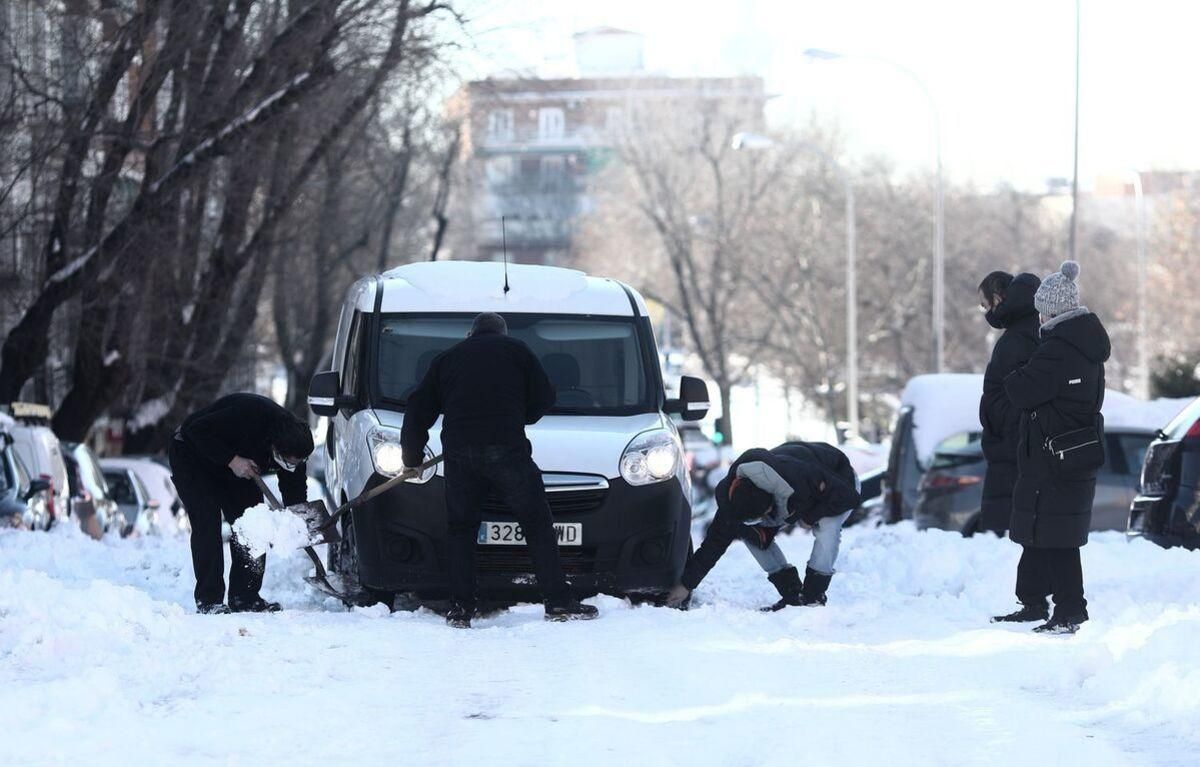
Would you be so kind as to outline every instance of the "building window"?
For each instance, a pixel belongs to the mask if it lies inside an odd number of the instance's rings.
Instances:
[[[511,181],[514,173],[514,164],[512,156],[491,157],[486,161],[485,170],[487,181],[492,185],[501,185]]]
[[[566,164],[563,156],[546,156],[541,158],[540,168],[541,184],[544,189],[559,190],[566,186]]]
[[[564,111],[560,108],[540,108],[538,112],[539,139],[546,140],[561,139],[564,135],[564,128],[565,124]]]
[[[488,118],[487,134],[489,139],[500,141],[512,141],[514,134],[514,118],[512,109],[498,109],[490,112]]]
[[[611,137],[618,136],[624,128],[625,118],[623,110],[619,107],[607,107],[605,118],[605,129],[607,134]]]

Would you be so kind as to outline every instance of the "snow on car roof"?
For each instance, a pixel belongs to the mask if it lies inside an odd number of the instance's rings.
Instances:
[[[978,374],[930,374],[912,377],[901,394],[901,406],[911,406],[913,410],[913,437],[919,460],[923,465],[929,461],[938,445],[948,437],[965,432],[977,432],[981,430],[978,414],[979,401],[982,395],[983,376]]]
[[[509,291],[505,294],[505,268],[501,262],[419,262],[398,267],[382,274],[385,279],[382,312],[468,312],[593,314],[602,315],[631,316],[633,312],[625,287],[615,280],[591,277],[580,271],[556,267],[514,264],[508,264]],[[647,311],[641,296],[631,290],[638,307],[638,314],[645,315]]]

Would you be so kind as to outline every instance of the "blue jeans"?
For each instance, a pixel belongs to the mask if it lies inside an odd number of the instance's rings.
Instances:
[[[808,565],[814,571],[824,575],[834,575],[834,567],[839,551],[842,528],[851,511],[848,511],[839,516],[822,518],[813,528],[814,542]],[[763,570],[771,574],[790,566],[778,543],[773,542],[767,549],[760,549],[752,545],[748,548]]]
[[[528,443],[522,445],[477,446],[445,451],[446,504],[448,519],[447,563],[452,601],[469,609],[476,605],[475,555],[484,499],[492,490],[517,519],[522,528],[539,587],[546,605],[562,604],[568,600],[568,589],[560,564],[557,539],[540,471],[532,459]]]

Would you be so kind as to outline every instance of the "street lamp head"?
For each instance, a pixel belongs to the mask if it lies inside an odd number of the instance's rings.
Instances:
[[[806,58],[825,60],[830,60],[842,58],[842,54],[826,50],[814,48],[810,48],[805,50],[803,54]]]
[[[733,135],[731,142],[731,148],[734,150],[762,150],[771,148],[775,145],[775,141],[770,137],[755,133],[742,131]]]

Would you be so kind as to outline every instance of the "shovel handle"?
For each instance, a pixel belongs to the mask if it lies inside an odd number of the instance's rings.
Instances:
[[[284,508],[282,503],[265,483],[261,476],[255,475],[254,480],[262,493],[267,500],[272,509],[279,510]]]
[[[406,481],[422,474],[427,470],[436,466],[443,461],[442,455],[437,455],[417,467],[404,470],[400,474],[346,502],[330,515],[330,519],[319,529],[324,530],[335,525],[337,521],[354,508],[359,506]]]

